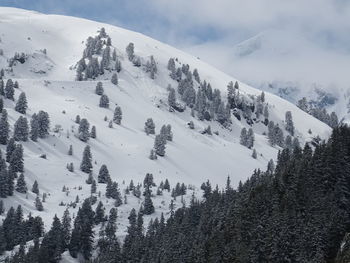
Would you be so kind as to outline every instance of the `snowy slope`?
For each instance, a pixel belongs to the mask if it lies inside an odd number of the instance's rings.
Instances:
[[[153,173],[156,183],[168,178],[173,187],[178,181],[194,185],[198,188],[202,182],[208,179],[214,184],[223,186],[229,174],[234,185],[248,177],[256,167],[265,170],[268,160],[275,159],[279,147],[272,147],[268,144],[266,136],[267,128],[261,123],[254,125],[256,142],[254,147],[258,153],[258,159],[251,158],[252,150],[239,144],[239,137],[242,127],[250,127],[245,121],[239,121],[233,117],[232,129],[225,129],[216,122],[199,121],[191,116],[189,109],[182,113],[170,113],[166,104],[168,92],[166,88],[168,84],[177,85],[169,76],[169,72],[166,67],[169,58],[173,57],[184,63],[189,64],[192,70],[196,67],[201,77],[225,94],[227,83],[236,79],[192,56],[141,34],[113,26],[83,19],[56,15],[47,15],[24,10],[9,8],[0,8],[0,47],[5,55],[0,56],[0,68],[7,69],[8,61],[16,52],[30,54],[26,63],[13,66],[13,72],[6,71],[5,79],[10,78],[19,82],[20,90],[16,90],[15,98],[22,91],[26,92],[29,108],[26,115],[28,120],[33,113],[43,110],[49,112],[52,129],[56,124],[62,126],[62,131],[56,133],[52,132],[48,139],[24,142],[25,175],[29,188],[36,179],[41,191],[49,193],[43,212],[36,212],[33,202],[35,195],[31,193],[27,196],[18,193],[5,200],[6,206],[22,204],[27,211],[32,210],[44,218],[47,227],[49,226],[54,213],[62,214],[66,207],[57,205],[62,201],[68,203],[75,200],[77,193],[81,200],[90,195],[90,186],[85,184],[87,175],[79,171],[79,167],[83,150],[86,144],[82,142],[75,136],[78,126],[74,121],[77,114],[97,127],[97,139],[90,139],[88,143],[91,147],[94,165],[95,178],[101,165],[107,164],[113,180],[117,180],[123,189],[131,179],[141,183],[146,173]],[[118,75],[120,83],[116,86],[111,83],[109,72],[95,81],[75,81],[75,65],[82,55],[86,39],[90,36],[94,36],[102,26],[112,40],[112,44],[118,51],[118,56],[122,63],[122,70]],[[325,139],[330,133],[329,127],[302,111],[292,104],[270,93],[266,93],[266,100],[269,105],[270,118],[284,127],[285,111],[292,111],[297,136],[302,143],[310,140],[317,135]],[[166,156],[155,161],[150,160],[148,156],[154,142],[154,135],[147,136],[143,130],[145,121],[151,116],[155,122],[157,133],[163,124],[171,124],[175,139],[167,144]],[[146,59],[152,54],[157,62],[158,72],[155,80],[150,79],[148,75],[139,68],[134,67],[126,57],[125,48],[129,42],[134,42],[136,55]],[[102,80],[105,92],[110,98],[110,110],[98,107],[99,97],[94,93],[96,82]],[[123,115],[122,126],[115,125],[111,130],[103,117],[112,118],[115,103],[122,107]],[[155,197],[157,216],[162,211],[168,211],[170,197],[166,193],[165,197]],[[10,117],[11,127],[20,115],[14,108],[14,102],[6,100],[5,105]],[[130,203],[118,209],[124,219],[132,207],[140,205],[140,200],[130,196]],[[240,93],[245,94],[258,95],[262,92],[240,82]],[[208,136],[199,133],[210,124],[213,131],[218,131],[219,135]],[[66,167],[67,162],[73,162],[76,169],[74,173],[67,172]],[[68,157],[67,152],[72,143],[75,155]],[[69,196],[61,191],[64,184],[70,188]],[[191,119],[195,124],[195,129],[191,130],[186,126]],[[98,185],[98,191],[104,192],[106,185]],[[126,224],[123,220],[120,236],[125,229]],[[47,154],[47,159],[38,158],[43,153]],[[43,48],[47,50],[47,56],[42,52]],[[307,133],[310,128],[313,134]],[[82,186],[82,190],[78,190],[78,186]]]

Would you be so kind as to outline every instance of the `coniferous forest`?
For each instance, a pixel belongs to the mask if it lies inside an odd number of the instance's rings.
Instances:
[[[209,182],[202,185],[205,202],[193,201],[190,207],[176,210],[167,222],[155,220],[148,228],[146,234],[137,233],[137,225],[134,232],[130,226],[128,239],[134,240],[124,244],[124,259],[133,251],[133,256],[124,262],[346,262],[348,244],[341,241],[350,229],[350,162],[350,127],[342,126],[334,130],[328,142],[321,143],[313,149],[307,144],[304,149],[296,148],[292,151],[286,149],[279,153],[277,167],[269,167],[267,171],[256,170],[249,180],[239,186],[237,190],[231,188],[229,179],[225,190],[212,187]],[[342,243],[346,249],[340,250]]]

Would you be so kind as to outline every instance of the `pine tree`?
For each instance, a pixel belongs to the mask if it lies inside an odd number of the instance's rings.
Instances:
[[[254,136],[254,132],[252,128],[249,128],[247,135],[247,145],[246,145],[250,150],[254,145],[255,138]]]
[[[71,145],[69,146],[68,155],[72,156],[73,154],[73,146]]]
[[[90,125],[87,119],[84,118],[80,120],[78,131],[79,135],[79,139],[84,142],[87,142],[90,136],[90,131],[89,133]]]
[[[166,139],[160,134],[158,135],[156,135],[154,145],[154,147],[156,154],[160,156],[164,156],[165,154],[165,149]]]
[[[39,126],[38,133],[39,138],[44,138],[48,135],[49,135],[50,122],[49,115],[47,112],[43,111],[39,111],[38,115],[37,113],[38,128]]]
[[[91,208],[91,205],[89,199],[86,199],[83,203],[81,208],[79,210],[74,223],[74,229],[73,229],[69,246],[69,250],[72,257],[76,258],[80,252],[81,256],[82,255],[85,260],[89,260],[90,259],[93,247],[92,248],[94,232],[92,228],[93,226],[94,213]]]
[[[154,149],[151,149],[149,157],[149,159],[154,160],[158,159],[157,158],[157,155]]]
[[[248,137],[247,136],[247,130],[246,128],[242,128],[240,136],[240,144],[246,146],[247,146]]]
[[[93,125],[91,129],[90,137],[94,139],[96,139],[97,135],[96,134],[96,127]]]
[[[94,223],[97,225],[105,221],[105,213],[104,211],[105,209],[102,202],[100,200],[96,208],[95,212]]]
[[[64,249],[68,248],[69,243],[71,234],[71,219],[70,214],[68,208],[67,208],[64,213],[61,222],[62,220],[62,235],[63,247]]]
[[[14,100],[14,92],[15,94],[14,85],[12,79],[8,79],[6,83],[5,89],[4,90],[5,96],[7,99]]]
[[[27,192],[27,188],[23,173],[21,173],[17,181],[16,187],[16,191],[20,193],[25,193]]]
[[[98,95],[103,95],[104,91],[102,82],[98,82],[95,89],[95,93]]]
[[[37,141],[39,134],[39,125],[37,117],[37,115],[35,112],[32,116],[30,123],[31,128],[30,133],[30,139],[34,141],[35,142]]]
[[[292,135],[290,136],[294,136],[294,124],[292,119],[292,115],[290,111],[287,111],[285,117],[286,126],[286,130]]]
[[[14,126],[14,137],[15,141],[26,141],[28,140],[29,130],[27,118],[20,116],[16,122]]]
[[[114,111],[113,122],[119,125],[121,124],[122,116],[122,111],[120,107],[118,106],[117,105]]]
[[[256,149],[253,149],[252,156],[254,159],[257,159],[257,154]]]
[[[84,149],[82,161],[80,166],[80,170],[85,173],[89,173],[88,174],[92,171],[93,166],[92,165],[92,157],[89,144]]]
[[[153,214],[155,210],[154,207],[151,197],[151,195],[150,191],[146,191],[145,200],[144,202],[143,213],[147,215]]]
[[[7,145],[6,152],[6,161],[9,162],[10,162],[10,161],[12,154],[16,148],[16,144],[14,138],[11,138],[8,143]]]
[[[26,114],[26,111],[28,107],[27,102],[26,95],[23,91],[19,96],[18,100],[15,107],[15,110],[20,113],[25,114]]]
[[[126,51],[129,61],[133,61],[135,55],[134,54],[134,45],[133,43],[129,43],[127,47],[126,46]]]
[[[5,84],[4,85],[4,81],[1,77],[0,82],[0,94],[1,96],[5,96],[4,88]]]
[[[41,201],[39,196],[37,195],[36,199],[35,200],[35,206],[38,211],[43,211],[44,209]]]
[[[146,122],[145,123],[145,127],[144,129],[147,135],[151,134],[155,134],[155,125],[152,118],[148,118]]]
[[[169,85],[168,89],[169,91],[168,99],[168,103],[170,108],[173,109],[176,107],[176,98],[175,89],[173,88]]]
[[[79,124],[81,120],[80,115],[76,115],[75,122],[75,123]]]
[[[4,106],[4,102],[2,98],[0,98],[0,113],[2,113]]]
[[[118,77],[117,73],[113,73],[112,77],[111,78],[111,83],[115,85],[118,85]]]
[[[98,183],[107,183],[109,179],[110,181],[110,176],[107,166],[103,164],[100,169],[99,171],[98,178]]]
[[[104,108],[109,108],[109,99],[107,95],[103,94],[100,98],[99,107]]]
[[[24,172],[23,154],[23,147],[21,144],[17,144],[15,147],[15,148],[12,153],[9,161],[11,166],[12,166],[14,172]]]
[[[93,178],[91,185],[91,189],[90,190],[91,194],[97,193],[96,192],[97,189],[96,182]]]
[[[6,145],[8,141],[9,133],[9,127],[7,111],[4,109],[3,108],[2,115],[0,121],[0,143],[4,145]]]
[[[31,191],[36,194],[39,195],[39,189],[38,182],[35,180],[32,187]]]

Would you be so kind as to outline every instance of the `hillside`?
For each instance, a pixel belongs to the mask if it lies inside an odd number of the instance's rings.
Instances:
[[[168,178],[172,188],[178,182],[192,185],[195,193],[200,199],[199,186],[206,180],[223,187],[229,175],[234,186],[250,176],[255,168],[266,169],[268,161],[276,158],[279,146],[271,146],[267,138],[268,128],[262,117],[257,117],[249,110],[251,117],[244,118],[245,112],[238,107],[235,112],[243,116],[240,120],[232,114],[235,109],[229,109],[229,121],[219,124],[216,112],[211,121],[198,119],[197,113],[192,114],[189,106],[183,111],[169,111],[167,88],[169,84],[177,90],[178,82],[169,76],[168,60],[174,58],[177,69],[188,63],[190,72],[197,68],[201,81],[193,80],[196,93],[204,81],[221,92],[222,100],[226,104],[228,83],[237,81],[240,105],[256,108],[262,92],[245,84],[190,55],[141,34],[113,26],[78,18],[44,14],[12,8],[0,8],[0,48],[2,52],[0,59],[0,68],[4,69],[4,84],[9,79],[18,82],[19,88],[15,90],[15,101],[4,98],[4,108],[8,111],[11,134],[15,123],[20,116],[25,116],[29,121],[34,113],[44,110],[49,114],[51,130],[48,136],[35,142],[31,140],[20,142],[24,148],[25,179],[29,189],[36,179],[41,192],[48,195],[42,212],[36,211],[34,205],[35,193],[22,194],[17,193],[4,199],[6,211],[10,206],[22,205],[25,211],[42,217],[47,230],[55,213],[61,216],[66,207],[58,206],[60,202],[67,204],[74,201],[79,194],[80,201],[90,196],[90,185],[84,183],[88,176],[79,170],[82,154],[86,144],[90,145],[93,163],[93,175],[96,179],[101,164],[106,164],[113,181],[117,181],[123,192],[131,179],[141,183],[147,173],[152,173],[157,184]],[[323,140],[329,136],[330,128],[285,100],[266,92],[263,104],[269,111],[268,120],[277,124],[286,136],[285,113],[291,111],[295,130],[294,135],[302,145],[319,135]],[[103,27],[111,40],[110,49],[116,51],[117,60],[121,62],[121,70],[118,74],[118,85],[111,83],[111,77],[117,71],[110,68],[97,76],[83,81],[76,81],[78,63],[81,59],[89,37],[96,37],[101,31]],[[157,160],[150,160],[149,155],[154,143],[155,135],[145,135],[144,126],[147,118],[153,118],[158,134],[162,125],[170,123],[174,139],[167,143],[164,157],[158,156]],[[78,125],[75,121],[77,114],[96,127],[97,137],[84,142],[79,139]],[[139,208],[142,200],[130,195],[128,203],[118,208],[122,226],[118,230],[119,236],[124,236],[127,216],[132,207]],[[155,196],[156,216],[168,211],[171,197],[167,192],[162,196]],[[240,144],[240,134],[243,127],[254,130],[254,146],[250,149]],[[109,108],[99,108],[100,96],[94,93],[97,82],[102,82],[104,90],[109,99]],[[20,92],[25,92],[29,104],[25,115],[14,110]],[[134,43],[135,56],[139,57],[142,65],[136,68],[130,60],[125,50],[129,43]],[[108,122],[113,118],[115,105],[121,106],[123,117],[120,125],[114,123],[111,129]],[[145,65],[153,55],[157,70],[153,80]],[[97,192],[101,191],[107,210],[114,205],[104,197],[105,184],[97,184]],[[70,173],[66,168],[67,163],[74,163],[75,171]],[[210,124],[213,135],[201,134]],[[73,156],[67,154],[69,145],[73,145]],[[64,185],[70,189],[69,194],[61,191]],[[257,159],[251,157],[253,147],[257,153]],[[188,191],[185,200],[189,202],[192,191]],[[70,208],[71,214],[76,214],[78,208]],[[194,130],[187,126],[191,120],[194,124]],[[184,104],[176,91],[178,103]],[[2,153],[6,152],[6,145],[1,145]],[[47,158],[39,158],[44,154]],[[176,200],[179,207],[181,202]]]

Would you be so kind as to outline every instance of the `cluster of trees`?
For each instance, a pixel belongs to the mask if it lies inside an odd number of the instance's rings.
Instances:
[[[169,123],[168,125],[164,125],[161,127],[160,134],[159,134],[155,136],[154,147],[151,151],[150,154],[150,159],[152,160],[157,159],[157,155],[160,156],[164,156],[165,154],[165,152],[167,141],[172,141],[173,139],[173,134],[171,130],[171,126]],[[145,126],[146,133],[149,132],[147,124],[153,123],[153,121],[151,122],[147,122],[151,119],[148,119]]]
[[[106,216],[104,204],[100,200],[96,206],[95,211],[92,207],[98,200],[92,196],[84,200],[76,215],[72,226],[72,219],[67,208],[60,220],[55,214],[50,231],[44,234],[42,221],[40,217],[33,218],[29,215],[28,220],[23,220],[22,211],[20,205],[16,212],[12,207],[8,212],[4,224],[0,229],[0,248],[10,250],[16,245],[21,244],[20,248],[11,258],[7,258],[4,262],[11,263],[34,262],[42,263],[51,262],[60,262],[63,253],[68,250],[71,256],[81,261],[98,262],[137,262],[144,252],[137,249],[146,243],[143,221],[143,215],[148,215],[154,213],[155,209],[152,200],[152,189],[156,186],[152,174],[147,173],[142,184],[135,186],[132,179],[127,189],[126,194],[130,194],[130,191],[140,190],[143,185],[143,193],[144,199],[138,213],[132,208],[129,217],[129,225],[123,245],[121,246],[116,238],[118,211],[114,206]],[[107,167],[102,166],[100,172],[99,177],[108,180],[106,195],[108,198],[116,198],[107,194],[114,195],[113,191],[114,185],[118,186],[115,182],[111,183]],[[186,194],[187,187],[183,184],[178,183],[172,191],[176,196]],[[159,184],[158,190],[170,192],[170,185],[167,179]],[[97,243],[94,242],[96,235],[93,228],[98,225],[100,229],[98,235]],[[33,245],[26,247],[24,242],[34,240]],[[165,220],[162,213],[160,223],[165,226]],[[174,213],[174,205],[172,201],[170,210]],[[117,198],[114,205],[117,207],[122,203],[117,204]],[[11,238],[11,242],[7,242],[7,237]],[[95,250],[97,257],[92,257]],[[156,224],[160,221],[157,219],[153,222]],[[2,239],[6,241],[5,243],[1,243]],[[141,198],[141,193],[136,197]],[[10,236],[10,232],[16,233]],[[42,241],[38,240],[43,236]]]
[[[89,37],[86,42],[86,46],[83,52],[83,57],[79,61],[77,65],[76,74],[76,80],[80,81],[90,79],[94,79],[100,75],[104,74],[105,70],[111,71],[115,70],[120,73],[121,69],[121,63],[117,56],[116,51],[112,46],[111,39],[106,33],[105,29],[101,28],[98,35],[94,37]],[[99,56],[101,58],[99,61]]]
[[[43,222],[40,216],[33,217],[30,213],[27,219],[24,219],[22,207],[20,205],[15,209],[12,207],[8,210],[5,218],[3,221],[2,226],[0,226],[0,254],[4,252],[5,250],[9,251],[13,249],[16,245],[23,244],[28,241],[42,237],[44,232]]]
[[[335,112],[331,112],[331,114],[328,113],[325,108],[317,107],[312,106],[312,104],[308,102],[306,98],[304,97],[298,101],[297,106],[304,111],[308,113],[333,128],[335,128],[339,123],[338,117]]]

